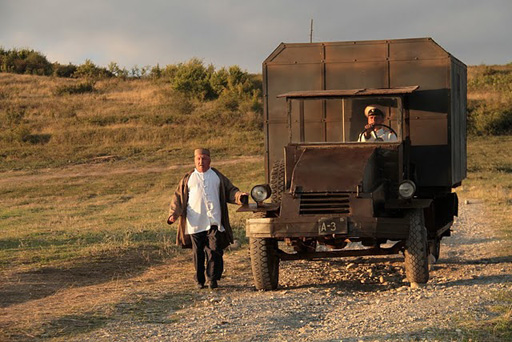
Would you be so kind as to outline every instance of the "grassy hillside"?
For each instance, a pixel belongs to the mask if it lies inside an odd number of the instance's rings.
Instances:
[[[65,339],[67,332],[48,323],[70,320],[81,315],[88,317],[86,329],[93,327],[111,314],[98,304],[68,305],[60,312],[38,307],[38,299],[58,293],[60,289],[103,282],[116,289],[118,279],[132,279],[159,263],[181,257],[184,253],[174,245],[175,229],[165,224],[169,196],[180,177],[191,165],[190,151],[197,146],[209,146],[214,152],[213,166],[217,166],[244,190],[263,181],[263,140],[261,114],[248,106],[235,106],[227,99],[200,101],[173,91],[169,84],[145,79],[111,79],[88,83],[83,80],[0,73],[0,245],[1,286],[11,290],[1,304],[14,312],[17,304],[35,302],[20,320],[0,319],[0,338],[60,336]],[[510,135],[511,99],[510,78],[512,66],[486,67],[469,68],[468,87],[471,133],[468,143],[468,177],[458,191],[460,200],[484,200],[494,217],[489,222],[489,228],[502,231],[504,239],[510,239],[512,208],[512,139]],[[490,337],[510,333],[510,307],[505,309],[497,322],[481,322]],[[236,214],[231,206],[235,235],[244,242],[244,221],[248,215]],[[61,275],[57,281],[44,272]],[[501,133],[503,136],[483,136],[487,133]]]
[[[110,78],[94,82],[83,79],[73,79],[0,73],[0,171],[41,168],[105,161],[156,163],[163,165],[182,160],[193,147],[201,145],[211,146],[217,156],[261,155],[263,151],[262,116],[260,109],[254,109],[254,104],[241,102],[229,97],[222,97],[212,101],[199,100],[195,97],[187,97],[162,80]],[[473,135],[511,134],[512,130],[512,65],[502,66],[471,66],[468,71],[468,90],[469,132]]]
[[[468,130],[471,135],[508,135],[512,134],[512,64],[497,66],[489,66],[483,65],[479,66],[469,67],[468,72]]]
[[[169,170],[168,165],[190,164],[190,151],[197,146],[209,146],[214,152],[214,162],[232,158],[263,155],[262,116],[246,103],[235,107],[225,98],[209,101],[201,101],[172,90],[170,85],[160,80],[110,78],[92,83],[83,79],[73,79],[0,73],[0,195],[2,199],[0,214],[5,249],[0,251],[14,257],[10,247],[17,246],[15,253],[24,252],[23,246],[28,246],[29,254],[46,252],[30,246],[49,245],[56,251],[64,248],[73,251],[71,255],[79,255],[82,246],[95,246],[107,240],[121,246],[126,239],[160,241],[170,231],[166,226],[163,235],[139,236],[138,231],[162,231],[161,223],[166,210],[168,193],[184,170]],[[461,191],[462,196],[489,199],[489,190],[498,211],[510,205],[511,171],[510,159],[510,137],[478,137],[475,133],[469,140],[469,175]],[[468,83],[469,110],[474,129],[491,123],[496,127],[506,127],[507,114],[511,107],[510,84],[512,66],[478,66],[469,68]],[[252,160],[243,165],[229,166],[227,172],[233,172],[234,180],[248,190],[257,178],[263,180],[262,163]],[[490,107],[500,108],[500,112],[485,112]],[[237,170],[247,164],[249,169],[243,173]],[[18,170],[14,177],[10,172]]]
[[[0,73],[0,171],[16,169],[55,167],[71,164],[97,162],[103,160],[137,161],[166,164],[182,160],[192,148],[202,145],[211,147],[217,156],[260,155],[263,150],[263,138],[261,128],[261,113],[254,112],[249,108],[226,108],[230,104],[220,100],[205,102],[190,98],[172,90],[167,83],[136,79],[129,80],[109,79],[96,82],[91,90],[83,80],[57,78]]]

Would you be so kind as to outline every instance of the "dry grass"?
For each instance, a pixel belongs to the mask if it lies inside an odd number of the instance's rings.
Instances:
[[[468,200],[476,198],[485,201],[490,205],[499,207],[503,207],[505,211],[509,210],[512,203],[512,136],[503,136],[499,137],[473,137],[468,140],[468,176],[464,183],[462,188],[458,190],[459,196]]]
[[[261,124],[261,115],[250,112],[227,111],[217,102],[206,103],[192,100],[172,91],[167,83],[156,83],[149,80],[124,80],[116,79],[99,81],[94,84],[94,91],[81,94],[57,95],[56,90],[63,86],[77,84],[83,81],[56,78],[18,75],[0,73],[0,149],[0,170],[52,167],[88,162],[99,156],[114,156],[118,159],[128,159],[135,161],[152,162],[158,160],[167,163],[179,161],[185,156],[183,151],[188,151],[201,144],[208,144],[219,156],[236,155],[260,155],[263,151]]]
[[[57,340],[89,331],[112,321],[126,319],[145,322],[164,322],[173,319],[168,314],[179,307],[193,303],[192,263],[188,252],[175,247],[175,228],[165,224],[169,198],[178,180],[192,165],[189,158],[183,166],[163,167],[159,165],[146,165],[145,169],[120,163],[80,165],[57,169],[0,173],[0,195],[2,199],[0,227],[3,233],[0,243],[0,265],[1,269],[0,294],[0,340],[26,340],[50,338]],[[254,181],[263,182],[263,158],[244,158],[234,161],[213,160],[213,165],[220,169],[242,189],[248,190]],[[244,243],[245,235],[243,226],[248,214],[235,214],[236,206],[230,206],[232,223],[237,238]]]
[[[510,242],[504,245],[502,253],[509,253],[508,247],[512,247],[512,136],[503,136],[499,137],[474,137],[469,139],[468,144],[468,175],[461,188],[456,190],[461,201],[472,201],[476,200],[485,202],[492,214],[492,218],[489,222],[493,229],[502,232],[503,239]]]
[[[463,187],[457,191],[461,201],[481,201],[486,203],[487,211],[491,214],[488,220],[488,228],[501,233],[502,239],[501,250],[496,252],[509,257],[512,246],[512,136],[503,136],[501,137],[474,137],[468,140],[468,177],[463,183]],[[467,341],[499,341],[510,340],[512,333],[512,291],[508,290],[498,294],[501,301],[509,304],[496,306],[492,309],[498,313],[495,318],[479,321],[469,318],[459,324]]]
[[[3,288],[12,289],[14,295],[24,290],[28,298],[13,297],[0,319],[0,325],[3,329],[2,340],[30,340],[36,338],[58,338],[89,331],[116,319],[128,319],[152,322],[165,320],[170,312],[190,303],[195,295],[190,281],[186,281],[190,276],[190,260],[182,256],[174,258],[172,265],[161,265],[141,259],[137,251],[126,251],[110,257],[94,258],[83,264],[75,262],[56,268],[47,267],[18,274],[16,278],[3,284]],[[151,312],[144,309],[150,301],[154,302]],[[29,296],[30,291],[35,294]],[[155,310],[158,302],[158,311]]]
[[[233,117],[221,112],[215,103],[202,104],[188,100],[170,91],[166,85],[143,80],[112,80],[97,82],[92,93],[57,96],[54,89],[79,81],[44,77],[0,74],[0,116],[2,128],[0,139],[0,272],[0,340],[21,340],[48,339],[65,341],[67,337],[93,330],[109,322],[127,319],[146,322],[164,322],[171,319],[173,309],[193,302],[195,293],[190,287],[191,269],[187,254],[174,246],[175,228],[164,224],[170,194],[180,177],[190,166],[190,150],[199,145],[209,145],[215,153],[214,163],[242,189],[247,190],[256,183],[264,182],[262,159],[246,158],[241,156],[262,156],[264,136],[256,123],[260,117],[253,113],[238,113]],[[469,174],[458,192],[461,200],[484,200],[494,214],[493,229],[502,229],[504,238],[511,238],[512,138],[505,136],[469,139]],[[235,214],[233,205],[231,215],[237,238],[244,241],[244,222],[249,214]],[[36,136],[50,135],[49,142],[23,142],[18,135],[22,130]],[[487,88],[468,94],[471,99],[495,99],[500,97]],[[242,262],[236,272],[248,272],[245,251],[228,256]],[[492,328],[510,321],[510,308],[499,321],[489,323]],[[242,157],[236,164],[225,160]]]
[[[475,135],[510,135],[512,131],[512,65],[492,66],[482,65],[468,68],[468,128],[469,132]]]

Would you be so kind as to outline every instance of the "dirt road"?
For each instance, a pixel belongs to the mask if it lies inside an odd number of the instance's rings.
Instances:
[[[491,310],[491,306],[499,303],[498,293],[511,290],[512,278],[512,255],[504,253],[498,233],[489,230],[484,204],[461,204],[460,215],[453,228],[452,236],[442,240],[441,257],[431,273],[431,279],[426,286],[413,290],[403,282],[402,257],[380,258],[375,257],[334,259],[310,262],[281,262],[280,290],[269,292],[258,292],[253,289],[247,250],[228,252],[226,256],[226,273],[217,290],[194,290],[191,283],[192,271],[186,262],[178,273],[172,264],[163,266],[158,273],[167,273],[167,291],[187,293],[187,299],[172,307],[164,295],[151,306],[146,306],[140,314],[151,319],[118,319],[97,330],[78,336],[75,341],[316,341],[342,341],[459,340],[464,332],[458,324],[468,319],[477,320],[493,317],[496,313]]]
[[[6,172],[5,176],[0,179],[0,185],[14,182],[19,183],[28,182],[32,183],[37,182],[41,182],[54,179],[62,179],[105,176],[107,174],[111,175],[160,173],[167,170],[174,170],[187,167],[194,168],[194,163],[165,166],[141,167],[131,166],[119,167],[113,168],[108,163],[109,159],[105,159],[96,163],[72,165],[58,169],[51,168],[26,171],[18,171],[20,170]],[[214,165],[230,165],[242,162],[251,162],[262,161],[264,158],[257,156],[243,157],[216,161]]]

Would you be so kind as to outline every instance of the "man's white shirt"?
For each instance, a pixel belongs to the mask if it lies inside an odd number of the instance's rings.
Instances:
[[[187,185],[189,190],[187,209],[187,234],[193,234],[209,230],[212,225],[217,225],[220,231],[225,231],[221,224],[221,211],[219,191],[220,184],[220,180],[216,173],[211,168],[202,174],[196,168],[189,178]]]

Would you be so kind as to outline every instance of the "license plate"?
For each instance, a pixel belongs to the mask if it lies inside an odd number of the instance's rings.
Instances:
[[[340,217],[342,218],[323,218],[318,221],[318,228],[319,234],[323,235],[328,234],[344,234],[348,233],[347,222],[346,218]]]

